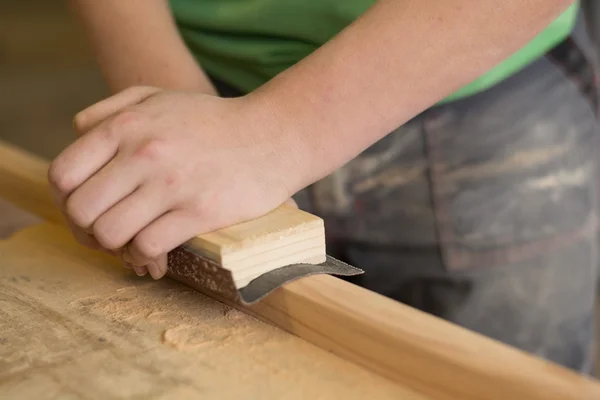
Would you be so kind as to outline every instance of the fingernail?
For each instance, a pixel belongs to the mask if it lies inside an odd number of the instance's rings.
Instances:
[[[156,262],[152,261],[147,265],[147,268],[150,274],[154,280],[159,280],[162,276],[162,274],[160,268]]]
[[[147,268],[144,266],[135,266],[134,264],[133,268],[135,272],[138,276],[143,276],[147,274],[148,272]]]

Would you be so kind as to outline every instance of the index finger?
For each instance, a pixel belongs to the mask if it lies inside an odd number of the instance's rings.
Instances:
[[[73,125],[78,135],[84,134],[115,113],[124,108],[141,103],[153,94],[161,90],[159,88],[140,86],[126,89],[112,96],[98,102],[76,114],[73,120]]]
[[[94,174],[114,158],[118,150],[119,142],[116,135],[111,134],[109,129],[98,129],[80,137],[58,155],[51,164],[48,171],[48,179],[50,182],[55,201],[60,208],[64,210],[64,204],[68,196]]]

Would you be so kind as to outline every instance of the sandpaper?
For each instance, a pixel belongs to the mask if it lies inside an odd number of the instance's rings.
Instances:
[[[351,276],[365,273],[361,269],[351,266],[328,255],[325,262],[318,264],[295,264],[279,268],[266,273],[256,278],[243,288],[236,288],[231,272],[214,261],[197,254],[190,248],[183,245],[175,249],[168,254],[168,268],[167,275],[172,278],[197,290],[209,292],[236,304],[247,305],[253,304],[284,284],[303,277],[316,274],[327,274],[343,276]]]

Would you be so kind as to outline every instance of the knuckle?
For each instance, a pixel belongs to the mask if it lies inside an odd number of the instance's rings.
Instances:
[[[188,213],[191,218],[195,220],[200,219],[208,212],[208,207],[205,202],[199,199],[193,199],[185,205]]]
[[[166,150],[166,146],[164,141],[157,138],[151,138],[142,142],[137,148],[134,153],[134,157],[146,158],[152,160],[156,160],[163,156]]]
[[[54,161],[50,166],[48,170],[48,181],[50,182],[51,186],[55,188],[60,194],[64,195],[72,190],[72,184],[69,176],[67,172],[63,171],[62,164],[58,161]]]
[[[218,208],[219,200],[216,195],[209,192],[205,192],[197,195],[190,203],[188,209],[191,213],[191,217],[195,219],[204,219],[205,216],[213,216],[218,215]]]
[[[120,130],[123,129],[132,128],[139,125],[142,121],[142,117],[140,113],[132,109],[125,109],[115,116],[110,126],[114,129]]]
[[[85,129],[86,126],[87,116],[85,111],[81,111],[74,116],[73,121],[73,125],[76,131],[81,132]]]
[[[104,140],[108,143],[110,143],[118,141],[118,136],[117,132],[119,132],[119,128],[113,123],[115,122],[111,122],[94,133]]]
[[[175,170],[168,173],[166,175],[164,179],[165,185],[170,188],[174,188],[180,186],[183,180],[183,174],[179,171]]]

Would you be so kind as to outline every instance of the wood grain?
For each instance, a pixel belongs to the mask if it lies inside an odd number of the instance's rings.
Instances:
[[[127,399],[201,399],[205,400],[326,399],[425,400],[429,398],[380,376],[212,299],[169,279],[154,281],[148,277],[139,278],[108,256],[79,246],[64,227],[48,222],[22,230],[0,245],[0,396],[3,400],[44,399],[116,400]]]
[[[58,209],[54,206],[51,195],[50,188],[47,178],[48,162],[8,143],[0,140],[0,178],[1,196],[21,208],[49,221],[60,223],[64,223],[64,218]]]
[[[288,265],[298,263],[321,263],[326,260],[325,237],[324,223],[322,219],[290,205],[283,205],[264,216],[213,232],[197,236],[187,244],[194,252],[219,263],[222,267],[231,271],[235,282],[239,288],[246,286],[251,280],[269,271]]]
[[[600,398],[600,386],[597,381],[530,355],[389,299],[330,276],[310,276],[286,285],[256,304],[243,310],[340,356],[433,399],[488,400],[522,399],[541,400],[591,400]],[[39,189],[37,185],[43,179],[33,179],[29,182],[18,182],[17,172],[22,166],[11,164],[0,170],[0,176],[7,175],[13,178],[0,177],[0,196],[9,195],[14,189],[25,195],[35,196]],[[25,207],[32,206],[32,211],[48,209],[37,202],[30,199],[22,202]],[[16,181],[18,188],[11,187]]]

